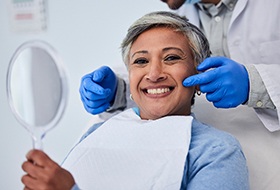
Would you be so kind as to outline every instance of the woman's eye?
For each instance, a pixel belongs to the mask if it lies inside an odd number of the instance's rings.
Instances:
[[[135,64],[144,64],[148,63],[148,60],[146,59],[140,58],[142,59],[137,59],[132,63]]]
[[[165,61],[172,61],[179,60],[182,58],[180,56],[172,55],[171,56],[167,56],[164,60]]]

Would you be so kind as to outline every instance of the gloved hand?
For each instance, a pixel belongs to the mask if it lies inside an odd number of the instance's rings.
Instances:
[[[230,59],[223,57],[211,57],[204,60],[196,69],[203,72],[189,77],[183,81],[183,85],[187,87],[192,86],[199,85],[201,93],[206,93],[206,97],[208,101],[213,102],[214,106],[218,108],[229,108],[236,107],[241,104],[246,102],[248,100],[249,90],[249,79],[247,70],[244,66]]]
[[[79,92],[80,92],[81,99],[86,110],[88,112],[92,114],[98,114],[104,112],[110,105],[110,103],[115,97],[117,87],[117,83],[118,81],[116,76],[112,70],[107,66],[103,66],[98,69],[89,74],[88,74],[83,77],[82,78]]]

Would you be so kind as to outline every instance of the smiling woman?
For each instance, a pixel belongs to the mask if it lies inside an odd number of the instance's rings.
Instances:
[[[133,98],[140,110],[140,115],[142,119],[156,119],[168,115],[190,115],[191,102],[194,92],[194,87],[186,88],[182,86],[183,79],[196,73],[192,54],[186,36],[169,28],[163,27],[157,27],[144,32],[136,39],[131,48],[130,53],[128,67],[129,71],[130,89]]]
[[[76,183],[73,189],[134,189],[166,189],[211,190],[222,189],[233,190],[240,189],[244,190],[249,189],[246,161],[238,141],[230,135],[199,122],[191,111],[191,106],[194,102],[195,87],[184,88],[182,82],[185,77],[195,74],[197,65],[210,55],[209,45],[204,35],[195,26],[190,24],[186,19],[169,12],[154,12],[144,16],[138,20],[130,27],[122,45],[123,58],[129,73],[130,90],[137,107],[123,112],[113,117],[106,122],[93,125],[68,155],[63,164],[64,169],[58,166],[41,151],[31,151],[28,155],[28,160],[23,165],[23,169],[29,174],[23,177],[23,181],[26,186],[32,181],[33,189],[38,183],[46,186],[58,183],[60,186],[63,179],[66,188]],[[104,67],[111,72],[110,67]],[[38,163],[35,166],[32,162]]]
[[[196,66],[206,58],[210,56],[210,52],[208,42],[204,35],[195,27],[181,18],[168,13],[166,14],[151,14],[136,21],[130,28],[126,37],[123,41],[122,46],[123,59],[129,71],[130,88],[133,99],[140,109],[140,115],[142,119],[156,119],[168,115],[189,115],[191,111],[191,106],[194,102],[194,97],[195,91],[194,87],[186,88],[182,86],[182,81],[187,77],[196,73]]]

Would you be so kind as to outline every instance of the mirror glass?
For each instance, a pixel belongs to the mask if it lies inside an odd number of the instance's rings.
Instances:
[[[47,131],[56,126],[62,115],[65,109],[67,94],[67,82],[64,68],[61,60],[56,51],[48,43],[41,41],[28,41],[20,46],[13,55],[8,68],[7,77],[7,94],[10,106],[18,121],[29,131],[32,136],[33,142],[33,147],[37,149],[42,149],[42,141]]]

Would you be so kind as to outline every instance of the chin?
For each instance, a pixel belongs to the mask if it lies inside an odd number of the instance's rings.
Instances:
[[[178,9],[183,5],[185,1],[179,1],[181,2],[176,1],[178,2],[172,2],[174,3],[170,2],[172,3],[165,2],[167,3],[169,8],[173,10],[177,10]]]
[[[153,111],[147,114],[143,115],[140,113],[142,119],[151,120],[155,120],[163,117],[169,115],[168,113],[162,112],[162,111],[158,109],[158,110]]]

